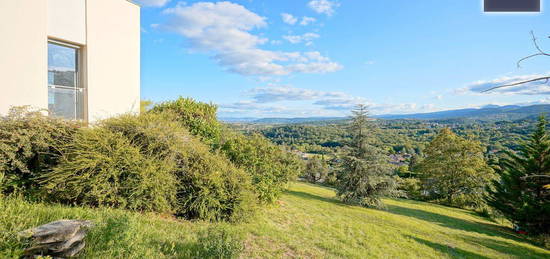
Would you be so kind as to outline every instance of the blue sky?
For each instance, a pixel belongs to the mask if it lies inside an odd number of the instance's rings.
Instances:
[[[218,2],[212,1],[140,0],[142,6],[142,98],[158,102],[184,96],[219,105],[219,115],[223,117],[280,117],[347,116],[351,108],[358,103],[368,104],[373,114],[426,112],[489,105],[550,103],[550,86],[538,83],[495,91],[490,94],[478,93],[487,87],[550,74],[550,57],[538,57],[525,61],[520,69],[516,65],[516,60],[536,52],[529,31],[534,31],[542,48],[550,51],[550,15],[544,12],[539,14],[483,14],[481,1],[433,0],[241,0]]]

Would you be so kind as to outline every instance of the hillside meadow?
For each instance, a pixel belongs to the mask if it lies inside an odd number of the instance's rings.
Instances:
[[[384,199],[388,210],[376,210],[342,204],[334,198],[335,194],[332,189],[298,182],[294,182],[275,204],[261,210],[247,223],[232,224],[182,220],[165,214],[128,212],[123,210],[102,208],[98,209],[31,203],[13,197],[0,198],[0,258],[19,258],[25,244],[16,238],[16,233],[25,229],[59,219],[90,219],[96,224],[86,239],[87,245],[80,258],[196,258],[200,233],[212,226],[224,227],[244,238],[244,249],[240,258],[550,258],[550,251],[537,246],[522,236],[514,233],[506,226],[486,220],[469,211],[421,202],[398,199]]]

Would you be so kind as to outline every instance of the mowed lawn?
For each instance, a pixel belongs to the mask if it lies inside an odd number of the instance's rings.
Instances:
[[[385,199],[388,209],[384,211],[345,205],[334,199],[335,192],[331,189],[303,183],[293,183],[277,204],[263,210],[249,223],[243,223],[229,226],[245,236],[245,251],[241,258],[550,258],[550,251],[536,246],[502,226],[477,216],[471,212],[432,204],[398,199]],[[184,221],[157,214],[142,214],[110,209],[91,209],[27,203],[17,199],[0,199],[0,258],[18,257],[23,245],[14,237],[17,232],[27,228],[62,218],[93,220],[97,225],[87,237],[87,247],[81,257],[85,258],[187,258],[192,256],[198,232],[208,227],[213,223]]]

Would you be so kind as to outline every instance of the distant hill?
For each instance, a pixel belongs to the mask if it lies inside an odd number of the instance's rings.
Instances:
[[[461,118],[466,119],[487,121],[496,120],[516,120],[531,117],[535,117],[543,113],[545,114],[550,112],[550,105],[542,105],[520,106],[515,105],[503,106],[490,105],[480,108],[461,109],[444,111],[427,113],[407,114],[396,114],[375,116],[373,117],[384,119],[415,119],[430,120],[453,119]]]
[[[220,120],[229,123],[246,123],[269,124],[293,124],[306,123],[319,122],[334,121],[338,121],[345,120],[345,117],[317,117],[295,118],[225,118],[221,117]]]
[[[489,105],[479,108],[459,109],[427,113],[405,114],[395,114],[379,115],[371,116],[374,118],[391,120],[394,119],[408,119],[431,120],[464,119],[485,121],[514,120],[537,117],[542,113],[546,114],[550,112],[550,105],[544,104],[539,105],[523,106],[513,105],[503,106],[493,105]],[[340,121],[348,119],[345,117],[307,117],[303,118],[220,118],[220,120],[229,123],[246,123],[269,124],[290,124]]]

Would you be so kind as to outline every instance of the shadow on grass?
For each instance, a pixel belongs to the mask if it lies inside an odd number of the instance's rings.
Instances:
[[[334,198],[329,198],[316,195],[305,192],[289,190],[286,190],[285,193],[296,197],[312,200],[314,200],[331,203],[336,205],[343,206],[347,206],[347,205]]]
[[[501,252],[502,253],[519,258],[538,258],[545,259],[550,258],[550,252],[546,252],[548,253],[534,251],[534,250],[523,246],[492,239],[482,238],[478,238],[466,237],[468,238],[463,238],[463,240],[472,244],[479,245],[486,247],[486,248]]]
[[[528,248],[500,241],[484,238],[464,238],[463,240],[473,245],[483,246],[489,249],[497,251],[500,253],[516,258],[540,258],[542,259],[549,258],[550,253],[538,252]],[[420,238],[411,236],[407,236],[410,238],[421,244],[428,246],[438,251],[446,254],[454,258],[489,258],[487,256],[473,252],[443,244],[437,243]]]
[[[388,211],[391,213],[404,216],[411,217],[424,221],[433,222],[445,227],[471,232],[474,232],[491,236],[496,236],[511,239],[522,242],[527,242],[529,241],[517,235],[510,230],[504,227],[486,223],[478,222],[474,222],[457,218],[439,214],[417,209],[413,209],[394,205],[388,205]]]
[[[424,239],[418,238],[417,237],[407,236],[410,238],[421,244],[428,246],[438,251],[446,254],[454,258],[474,258],[487,259],[490,258],[476,253],[457,248],[450,247],[450,246],[432,242]]]

